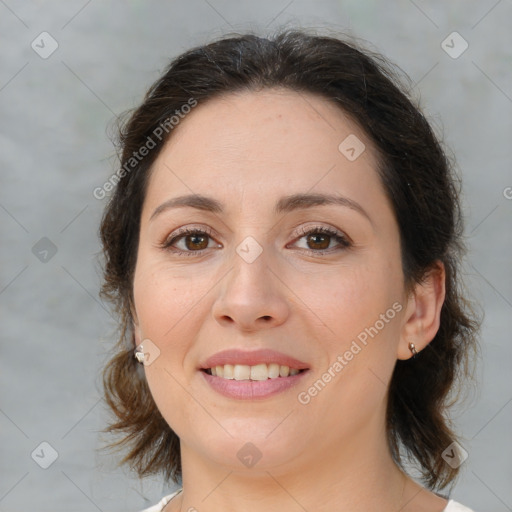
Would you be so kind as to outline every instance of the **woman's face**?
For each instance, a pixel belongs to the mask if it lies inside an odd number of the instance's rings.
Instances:
[[[172,136],[155,161],[142,212],[139,247],[134,282],[136,344],[143,342],[149,359],[143,369],[157,406],[186,449],[207,464],[248,471],[257,458],[257,468],[288,471],[335,457],[339,460],[362,444],[383,439],[388,382],[398,356],[406,303],[397,224],[379,178],[373,146],[363,132],[336,107],[320,97],[284,90],[268,90],[227,95],[196,107],[173,130]],[[252,360],[240,355],[218,362],[243,363],[232,370],[239,380],[205,374],[206,360],[219,352],[234,349],[246,353],[262,349],[275,351],[303,362],[297,375],[267,379],[265,370],[276,371],[276,363],[285,366],[276,353]],[[184,196],[193,204],[162,207],[168,201]],[[246,380],[257,363],[269,364],[253,371],[254,380]],[[319,201],[320,196],[337,197],[339,201]],[[199,233],[183,234],[185,227]],[[231,377],[229,366],[222,369]]]

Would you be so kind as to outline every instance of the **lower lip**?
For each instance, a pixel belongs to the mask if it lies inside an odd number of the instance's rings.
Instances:
[[[308,372],[308,369],[295,375],[287,377],[281,377],[259,381],[244,380],[240,381],[210,375],[204,371],[200,371],[207,383],[216,391],[222,395],[231,398],[245,400],[261,399],[271,397],[287,390],[298,384]]]

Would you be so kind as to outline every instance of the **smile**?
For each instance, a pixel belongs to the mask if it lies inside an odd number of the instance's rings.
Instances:
[[[305,370],[301,370],[277,363],[263,364],[263,363],[252,366],[240,364],[232,364],[220,365],[203,370],[210,375],[223,378],[224,379],[242,381],[242,380],[263,381],[269,379],[283,378],[296,375]]]
[[[311,365],[292,356],[272,349],[243,350],[234,348],[219,352],[199,362],[198,372],[202,377],[209,388],[219,394],[232,399],[243,400],[265,399],[284,392],[298,385],[310,371]]]

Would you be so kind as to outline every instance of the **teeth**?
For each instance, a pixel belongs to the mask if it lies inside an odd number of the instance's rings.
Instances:
[[[260,364],[252,366],[244,365],[231,365],[229,364],[217,366],[210,369],[212,375],[226,379],[262,381],[269,378],[274,379],[280,377],[286,377],[295,375],[299,373],[299,369],[291,368],[285,365],[280,365],[276,363],[269,364]]]
[[[280,365],[275,363],[271,363],[273,364],[268,365],[268,374],[269,378],[275,378],[279,377],[280,371]]]
[[[285,377],[289,375],[290,371],[290,368],[287,366],[280,366],[280,375],[281,377]]]
[[[240,380],[249,380],[250,378],[251,367],[250,366],[242,365],[235,365],[234,368],[234,379],[239,381]]]
[[[219,366],[216,368],[223,368],[223,377],[226,379],[234,379],[234,366],[232,365],[226,364],[228,365],[224,365],[224,367]]]

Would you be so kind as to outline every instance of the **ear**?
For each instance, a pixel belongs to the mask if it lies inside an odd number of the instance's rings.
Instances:
[[[445,298],[445,270],[444,265],[441,261],[437,261],[433,268],[427,272],[422,282],[415,285],[408,298],[400,335],[397,357],[402,360],[409,359],[413,355],[408,344],[413,343],[418,353],[426,347],[433,339],[438,331],[440,324],[441,309]]]

